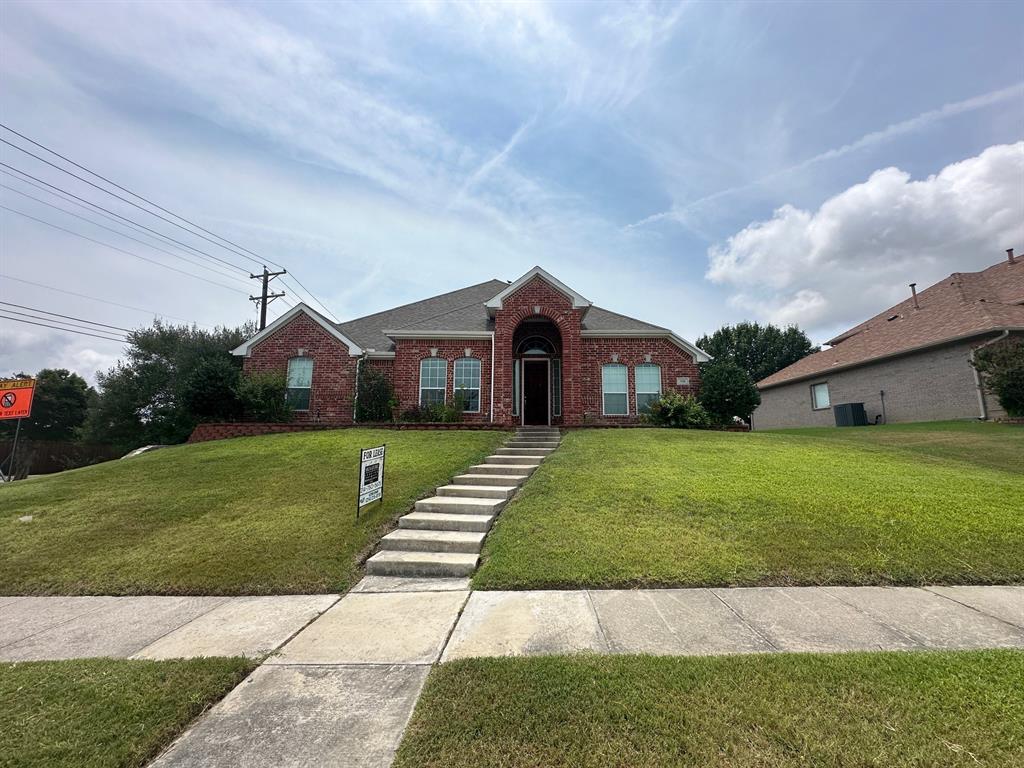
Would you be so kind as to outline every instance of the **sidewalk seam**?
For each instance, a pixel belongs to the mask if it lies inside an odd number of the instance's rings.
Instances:
[[[918,588],[920,589],[941,598],[945,599],[969,609],[989,618],[1007,625],[1018,631],[1024,632],[1024,625],[1020,625],[989,613],[975,606],[965,603],[950,596],[935,591],[929,586]],[[970,585],[949,585],[952,586],[972,586]],[[942,587],[948,585],[938,585]]]
[[[715,589],[708,589],[708,591],[732,612],[742,624],[748,628],[751,632],[762,640],[775,652],[781,652],[781,649],[767,636],[756,627],[723,598],[719,595]]]

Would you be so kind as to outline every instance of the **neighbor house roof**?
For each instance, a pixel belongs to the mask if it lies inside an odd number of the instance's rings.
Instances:
[[[848,368],[928,347],[1002,330],[1024,330],[1024,266],[1019,258],[1014,262],[1006,260],[979,272],[956,273],[917,294],[917,309],[912,296],[828,341],[830,347],[807,357],[759,381],[758,388],[765,389],[783,384],[822,376],[832,371]]]

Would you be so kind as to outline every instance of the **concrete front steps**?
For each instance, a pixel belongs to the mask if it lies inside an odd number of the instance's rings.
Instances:
[[[436,496],[417,501],[414,510],[399,519],[399,527],[382,538],[378,552],[366,561],[367,575],[395,576],[421,578],[470,576],[476,569],[484,538],[501,510],[542,461],[556,449],[560,440],[560,432],[547,428],[521,428],[504,446],[465,473],[455,477],[451,484],[436,488]]]

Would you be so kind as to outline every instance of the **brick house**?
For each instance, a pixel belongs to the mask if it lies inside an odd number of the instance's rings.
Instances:
[[[244,357],[244,372],[286,371],[297,423],[352,424],[356,379],[362,365],[376,366],[392,381],[401,411],[442,402],[453,403],[458,392],[464,407],[463,421],[494,424],[613,425],[635,423],[650,401],[668,389],[697,394],[700,384],[699,364],[709,356],[668,329],[599,308],[537,266],[512,283],[493,280],[336,325],[303,303],[291,309],[233,352]]]
[[[757,383],[763,401],[753,414],[753,429],[834,425],[833,404],[863,402],[869,422],[903,422],[954,419],[992,419],[1006,416],[970,363],[975,350],[1008,336],[1024,334],[1024,267],[1009,249],[1006,260],[979,272],[954,274],[919,293],[913,283],[909,298],[828,341],[828,348],[807,357]]]

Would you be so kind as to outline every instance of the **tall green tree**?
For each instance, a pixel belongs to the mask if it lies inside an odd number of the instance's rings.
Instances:
[[[42,369],[35,375],[36,383],[31,416],[22,422],[20,437],[30,439],[65,441],[76,439],[86,419],[90,400],[95,393],[82,377],[65,369]],[[0,422],[0,432],[8,437],[13,434],[16,422],[12,420]],[[29,378],[24,374],[17,374],[15,378]]]
[[[737,364],[729,360],[715,360],[701,366],[702,381],[699,402],[717,423],[730,424],[735,416],[749,423],[753,411],[759,405],[761,400],[759,392],[748,374]]]
[[[202,418],[230,415],[238,407],[233,398],[225,400],[226,413],[219,414],[210,394],[219,390],[230,393],[231,372],[226,369],[240,365],[229,353],[255,331],[251,324],[233,329],[219,327],[211,331],[192,326],[175,326],[156,321],[152,327],[131,331],[125,360],[98,377],[100,393],[96,407],[90,414],[86,428],[89,439],[111,444],[126,450],[148,444],[163,444],[183,442]],[[205,387],[201,397],[192,390],[199,385]],[[202,416],[192,409],[202,400]]]
[[[701,336],[695,343],[717,361],[730,361],[742,368],[755,383],[818,350],[803,331],[796,326],[789,326],[784,329],[774,325],[762,325],[745,321],[732,326],[724,326],[710,335]]]

